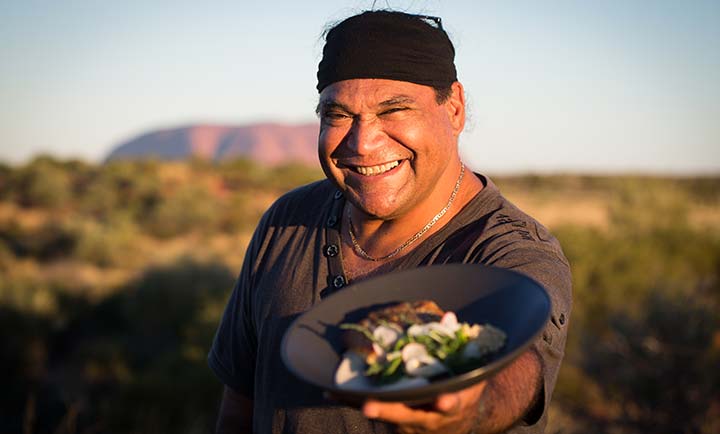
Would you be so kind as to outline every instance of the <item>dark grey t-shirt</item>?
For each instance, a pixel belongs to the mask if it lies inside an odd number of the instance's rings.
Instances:
[[[208,358],[210,367],[224,384],[254,401],[254,433],[355,433],[360,434],[393,432],[392,426],[365,418],[358,410],[324,400],[320,390],[297,379],[286,369],[280,358],[280,343],[285,330],[294,319],[330,294],[348,284],[339,255],[328,254],[340,245],[339,227],[344,198],[329,181],[324,180],[299,188],[281,197],[264,215],[248,248],[241,272],[220,324]],[[542,336],[534,344],[543,364],[543,396],[522,422],[509,433],[541,433],[546,423],[547,405],[554,386],[564,349],[571,305],[571,283],[569,266],[556,239],[541,225],[508,202],[489,179],[479,175],[486,187],[440,230],[420,243],[413,251],[395,261],[393,269],[397,270],[442,263],[476,263],[510,269],[526,274],[544,286],[552,299],[552,316]]]

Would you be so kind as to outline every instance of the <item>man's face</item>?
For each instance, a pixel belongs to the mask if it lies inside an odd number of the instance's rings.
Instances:
[[[458,160],[457,139],[464,125],[464,103],[461,84],[453,84],[453,94],[445,103],[437,104],[433,88],[406,82],[381,79],[352,79],[334,83],[322,90],[318,110],[321,120],[319,139],[319,158],[325,174],[340,188],[351,203],[368,215],[385,220],[396,218],[421,205],[435,208],[434,202],[440,200],[439,209],[447,202],[447,194],[431,195],[436,187],[442,187],[442,191],[450,191],[457,178],[457,165],[449,165],[454,160]]]

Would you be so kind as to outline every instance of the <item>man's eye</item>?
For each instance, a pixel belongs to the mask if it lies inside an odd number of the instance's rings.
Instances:
[[[346,114],[347,113],[330,111],[323,114],[323,117],[329,120],[337,120],[344,119],[350,117]]]
[[[403,111],[408,109],[405,107],[394,107],[381,112],[381,115],[387,115]]]

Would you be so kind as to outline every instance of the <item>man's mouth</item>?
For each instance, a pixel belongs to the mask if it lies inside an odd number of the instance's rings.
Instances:
[[[370,166],[346,166],[355,172],[365,176],[375,176],[380,175],[389,171],[396,167],[400,164],[400,161],[392,161],[394,162],[385,163],[380,165]]]

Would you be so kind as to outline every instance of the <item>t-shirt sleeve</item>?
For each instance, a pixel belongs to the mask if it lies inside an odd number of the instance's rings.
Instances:
[[[252,306],[254,279],[265,226],[266,214],[256,230],[246,252],[242,268],[225,309],[213,341],[208,357],[208,365],[221,382],[230,387],[235,391],[250,398],[253,398],[256,356],[257,352],[257,336]]]
[[[246,396],[252,398],[254,389],[254,380],[256,345],[254,330],[251,319],[244,302],[247,297],[247,292],[241,275],[237,282],[227,305],[213,341],[208,357],[208,365],[222,383],[230,387],[236,392]]]
[[[534,405],[526,414],[522,422],[530,426],[546,415],[549,402],[554,389],[563,356],[566,341],[572,300],[570,268],[557,243],[554,239],[553,242],[547,243],[540,241],[518,243],[517,248],[507,248],[505,254],[499,256],[491,265],[519,272],[531,278],[541,284],[546,290],[551,300],[551,317],[540,337],[534,342],[533,347],[540,357],[542,365],[542,374],[541,393]]]

